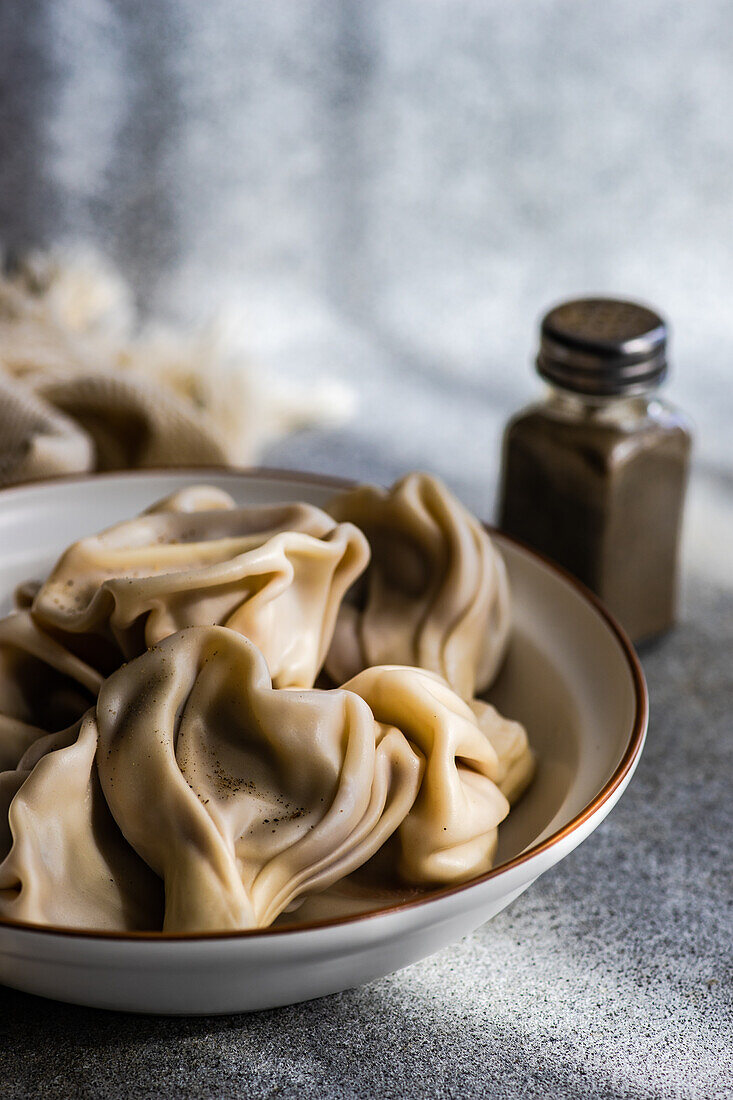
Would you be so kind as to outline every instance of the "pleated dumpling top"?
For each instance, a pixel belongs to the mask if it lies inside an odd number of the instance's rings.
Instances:
[[[355,523],[368,537],[372,556],[367,572],[342,605],[325,668],[337,683],[343,682],[365,667],[387,663],[414,665],[437,672],[466,700],[489,686],[504,656],[510,628],[509,588],[503,559],[484,528],[435,476],[412,472],[388,490],[366,485],[340,494],[329,505],[329,511],[338,521]]]
[[[276,687],[312,686],[326,655],[342,596],[366,567],[370,553],[363,534],[350,523],[337,523],[323,511],[306,503],[240,508],[220,489],[195,485],[170,496],[141,515],[76,542],[65,551],[33,599],[31,613],[40,626],[95,653],[107,672],[178,630],[194,625],[225,625],[254,641],[265,655]]]

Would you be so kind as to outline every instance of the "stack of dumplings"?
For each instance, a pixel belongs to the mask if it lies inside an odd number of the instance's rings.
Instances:
[[[340,493],[325,510],[303,503],[241,508],[222,490],[196,485],[167,497],[141,515],[70,545],[42,583],[23,584],[16,594],[16,610],[0,622],[0,918],[71,928],[189,933],[265,928],[316,908],[326,916],[344,895],[416,891],[463,882],[489,870],[496,853],[498,827],[532,779],[534,763],[525,730],[477,697],[493,681],[505,653],[511,624],[510,593],[503,559],[480,523],[432,476],[411,473],[386,491],[366,486]]]

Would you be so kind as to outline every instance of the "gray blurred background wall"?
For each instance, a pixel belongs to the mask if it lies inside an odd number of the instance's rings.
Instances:
[[[244,309],[251,356],[262,368],[299,378],[332,373],[356,386],[361,399],[359,418],[347,431],[301,435],[273,448],[269,460],[386,479],[413,463],[438,469],[486,511],[493,495],[501,426],[507,413],[539,390],[529,368],[538,313],[563,295],[594,291],[636,296],[658,305],[674,324],[672,395],[698,419],[698,460],[714,477],[731,467],[733,227],[733,5],[725,0],[358,0],[4,0],[0,6],[0,240],[12,247],[70,241],[95,242],[133,280],[144,308],[187,321],[202,321],[223,304]]]

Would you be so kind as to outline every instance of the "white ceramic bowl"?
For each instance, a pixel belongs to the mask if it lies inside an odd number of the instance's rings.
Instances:
[[[506,663],[489,697],[506,714],[525,723],[540,764],[532,786],[501,828],[497,864],[491,872],[467,883],[362,915],[263,931],[191,936],[86,932],[0,922],[0,981],[19,989],[60,1000],[112,1009],[165,1014],[212,1014],[254,1010],[297,1002],[348,988],[406,966],[477,928],[523,892],[537,877],[569,853],[599,825],[622,794],[638,762],[647,729],[647,696],[642,672],[628,640],[598,602],[558,568],[513,541],[496,534],[509,571],[514,603],[514,629]],[[43,483],[0,491],[0,610],[5,614],[15,584],[41,575],[67,543],[139,511],[158,498],[188,483],[205,482],[226,488],[242,505],[302,499],[322,506],[342,482],[275,471],[227,472],[217,471],[127,473]]]

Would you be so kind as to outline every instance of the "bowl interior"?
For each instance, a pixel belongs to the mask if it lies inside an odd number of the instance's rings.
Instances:
[[[532,785],[501,827],[497,863],[502,863],[566,825],[590,803],[610,778],[626,752],[636,716],[637,698],[626,655],[615,633],[593,605],[569,581],[530,552],[496,536],[507,563],[514,600],[514,628],[506,661],[487,697],[503,713],[524,723],[537,758],[537,771]]]
[[[524,722],[538,759],[537,774],[530,788],[500,828],[498,866],[567,824],[589,804],[611,777],[628,746],[636,718],[637,700],[634,682],[622,644],[608,622],[571,582],[535,555],[502,536],[495,535],[508,567],[514,602],[514,627],[508,655],[499,677],[486,697],[506,715]],[[0,494],[0,614],[9,611],[13,589],[20,581],[42,577],[62,549],[74,540],[133,515],[157,499],[186,484],[203,481],[226,488],[240,504],[259,504],[301,499],[323,506],[335,492],[333,483],[265,473],[198,472],[118,474],[77,481],[72,480],[8,490]]]

